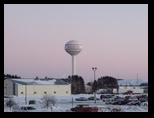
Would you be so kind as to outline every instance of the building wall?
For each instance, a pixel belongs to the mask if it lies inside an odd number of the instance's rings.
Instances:
[[[129,86],[126,87],[124,86],[120,87],[119,88],[119,93],[124,93],[130,90],[134,91],[132,92],[135,93],[144,93],[144,90],[139,87],[135,87]],[[113,89],[113,93],[117,93],[117,89]]]
[[[53,95],[58,96],[62,96],[71,95],[71,86],[69,85],[27,85],[15,84],[14,91],[16,92],[14,92],[15,94],[14,95],[19,96],[20,96],[24,97],[26,92],[27,97],[30,96],[42,96],[46,95],[55,96]],[[8,79],[9,80],[5,80],[4,82],[4,86],[6,93],[6,95],[13,95],[13,86],[13,82],[12,81]]]
[[[18,85],[18,95],[16,96],[25,96],[25,94],[28,96],[42,96],[46,95],[55,96],[62,96],[71,95],[71,89],[70,85]]]
[[[18,86],[19,85],[15,84],[15,96],[18,96]]]
[[[10,95],[8,96],[13,95],[13,82],[12,84],[11,80],[7,79],[5,80],[4,81],[4,88],[6,93],[3,94],[8,95]]]

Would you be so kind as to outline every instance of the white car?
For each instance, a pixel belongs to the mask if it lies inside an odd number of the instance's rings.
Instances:
[[[129,101],[135,101],[136,100],[137,101],[138,100],[136,96],[131,96],[129,99]]]
[[[12,112],[36,112],[36,108],[30,105],[18,106],[17,107],[16,105],[12,107]]]
[[[140,101],[138,100],[133,100],[135,101],[131,101],[126,104],[128,105],[139,105],[140,107]]]
[[[142,102],[143,107],[144,106],[148,106],[148,102]]]

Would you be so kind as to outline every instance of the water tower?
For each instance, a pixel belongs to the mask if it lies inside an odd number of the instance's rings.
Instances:
[[[83,45],[77,41],[75,40],[70,40],[72,41],[68,41],[65,45],[65,51],[68,53],[72,56],[72,76],[75,75],[76,75],[76,60],[75,56],[80,53],[83,48]]]

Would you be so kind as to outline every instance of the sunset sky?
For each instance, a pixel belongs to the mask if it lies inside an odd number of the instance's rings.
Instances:
[[[50,77],[56,78],[67,77],[72,74],[72,58],[64,49],[65,44],[70,40],[77,40],[83,44],[83,50],[76,57],[77,75],[82,76],[86,82],[94,80],[94,73],[91,67],[97,67],[96,74],[96,78],[103,76],[111,76],[116,78],[131,79],[136,79],[138,73],[138,79],[148,80],[148,4],[84,4],[5,4],[4,7],[4,74],[15,74],[24,78],[35,78],[37,75],[39,78]]]

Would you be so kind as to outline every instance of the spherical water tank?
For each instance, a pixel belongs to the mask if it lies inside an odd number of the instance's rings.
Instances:
[[[83,47],[83,45],[77,41],[76,40],[72,40],[68,42],[65,44],[65,51],[71,55],[73,56],[76,55],[82,51]]]

